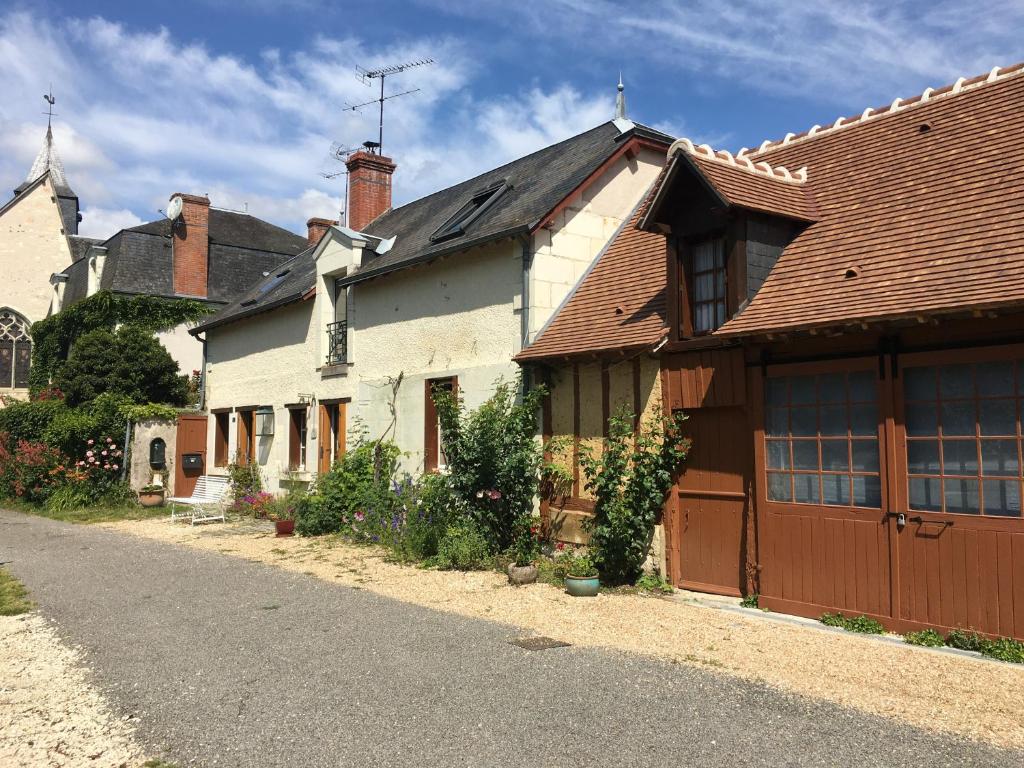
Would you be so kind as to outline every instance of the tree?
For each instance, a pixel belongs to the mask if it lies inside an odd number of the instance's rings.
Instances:
[[[164,403],[172,405],[184,405],[187,401],[187,379],[179,373],[178,365],[152,332],[135,326],[126,325],[113,332],[105,329],[96,329],[81,336],[73,343],[67,362],[57,375],[55,383],[64,392],[68,405],[72,406],[93,401],[99,394],[108,393],[124,395],[136,403]]]

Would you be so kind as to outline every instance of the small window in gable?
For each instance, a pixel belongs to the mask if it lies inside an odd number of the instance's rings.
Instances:
[[[506,180],[500,183],[478,191],[464,205],[429,237],[432,242],[441,241],[462,235],[473,221],[475,220],[497,201],[510,186]]]
[[[726,296],[726,275],[725,242],[721,237],[696,243],[692,248],[692,287],[693,329],[695,334],[709,333],[725,323],[727,313]]]

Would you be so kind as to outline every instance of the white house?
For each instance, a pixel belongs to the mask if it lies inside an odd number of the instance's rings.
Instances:
[[[191,331],[206,340],[206,397],[211,472],[222,472],[232,457],[253,457],[261,466],[270,490],[279,490],[282,480],[309,480],[328,467],[358,433],[394,439],[404,452],[404,469],[413,473],[435,470],[443,461],[430,391],[433,386],[456,387],[470,407],[488,398],[497,379],[514,380],[519,370],[512,357],[540,331],[633,212],[660,172],[671,137],[620,118],[397,209],[391,209],[391,177],[396,167],[390,158],[359,151],[348,160],[350,194],[347,226],[330,226],[316,245],[285,264],[245,296]]]

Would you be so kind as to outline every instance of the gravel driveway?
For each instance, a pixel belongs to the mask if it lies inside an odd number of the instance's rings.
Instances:
[[[775,766],[1024,765],[1024,755],[930,734],[904,725],[722,676],[712,670],[660,662],[627,654],[569,648],[530,652],[508,644],[519,632],[501,624],[445,614],[259,564],[97,529],[0,512],[0,558],[25,582],[43,614],[57,621],[66,641],[83,646],[98,683],[119,713],[139,716],[138,741],[184,766],[497,766],[756,765]]]

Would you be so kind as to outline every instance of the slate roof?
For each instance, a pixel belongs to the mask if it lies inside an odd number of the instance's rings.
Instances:
[[[378,239],[397,238],[391,250],[380,256],[366,249],[361,268],[346,279],[344,283],[353,283],[379,276],[447,254],[532,230],[560,203],[585,181],[634,136],[664,145],[671,143],[671,137],[644,126],[630,123],[625,133],[612,121],[465,181],[385,213],[364,228],[364,233]],[[262,284],[196,328],[197,332],[277,307],[302,297],[315,286],[315,264],[310,249],[295,260],[288,276],[261,294]],[[433,243],[429,237],[478,191],[505,181],[512,186],[472,223],[462,236]],[[275,281],[272,274],[264,283]]]
[[[74,235],[67,238],[72,258],[72,264],[85,257],[90,246],[101,244],[103,240],[94,238],[90,238]]]
[[[69,236],[78,235],[79,209],[78,197],[67,182],[63,165],[53,140],[52,129],[49,124],[42,146],[25,179],[14,191],[15,197],[32,187],[43,177],[48,174],[52,185],[56,194],[65,234]]]
[[[307,248],[307,239],[250,215],[210,208],[207,302],[223,305],[233,302],[270,272]],[[174,297],[170,219],[166,218],[122,230],[101,244],[107,251],[100,288],[120,293]],[[69,277],[65,289],[65,307],[86,296],[87,268],[76,261],[65,271]]]
[[[666,239],[662,234],[646,232],[636,227],[648,201],[646,197],[637,208],[574,291],[532,343],[514,358],[520,362],[532,362],[547,359],[648,347],[657,343],[667,333],[665,286]]]
[[[715,333],[722,336],[789,330],[1024,304],[1024,121],[1024,63],[954,84],[839,123],[834,128],[815,131],[764,147],[749,158],[791,168],[806,166],[818,210],[818,220],[805,229],[785,250],[750,304]],[[845,277],[849,269],[857,270],[857,277]]]

